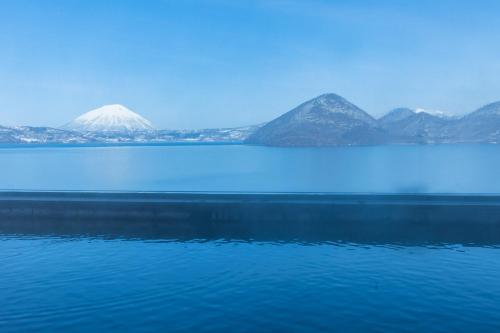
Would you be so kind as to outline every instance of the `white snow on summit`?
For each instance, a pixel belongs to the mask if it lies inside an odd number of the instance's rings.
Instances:
[[[416,108],[418,109],[414,109],[415,113],[425,113],[441,118],[453,118],[453,116],[451,113],[444,111],[439,110],[435,110],[420,108]]]
[[[146,119],[122,105],[118,104],[113,104],[111,105],[107,105],[85,113],[63,127],[65,129],[82,132],[128,132],[149,131],[154,130],[152,123]]]

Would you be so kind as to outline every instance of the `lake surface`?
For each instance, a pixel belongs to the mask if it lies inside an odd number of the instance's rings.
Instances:
[[[237,145],[171,145],[163,146],[66,147],[62,146],[40,147],[0,146],[0,189],[52,190],[105,190],[188,191],[317,192],[444,193],[500,193],[500,145],[429,145],[316,148],[277,148]]]
[[[500,248],[493,246],[466,246],[459,244],[424,244],[348,243],[340,241],[311,242],[255,241],[204,239],[189,240],[125,238],[114,235],[95,236],[75,235],[10,235],[0,234],[0,331],[4,333],[15,332],[328,332],[500,332]]]

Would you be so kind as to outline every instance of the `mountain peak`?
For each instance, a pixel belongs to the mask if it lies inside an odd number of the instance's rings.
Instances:
[[[64,128],[82,132],[128,132],[147,131],[154,130],[152,123],[138,114],[132,111],[126,107],[120,104],[110,104],[90,111],[78,117],[68,124],[64,126]]]
[[[313,99],[314,100],[344,100],[345,102],[345,98],[337,94],[333,93],[325,93],[323,94],[322,94]]]
[[[415,111],[412,109],[404,107],[400,107],[390,111],[384,115],[379,119],[379,122],[384,125],[396,122],[405,119],[414,115],[415,115]]]
[[[318,96],[300,105],[290,112],[292,114],[301,119],[306,118],[312,121],[317,118],[320,122],[324,118],[326,114],[342,114],[373,125],[375,124],[375,119],[358,107],[341,96],[333,93],[327,93]]]
[[[305,104],[325,105],[334,104],[340,105],[343,104],[350,106],[354,104],[351,103],[343,97],[339,95],[332,93],[327,93],[318,96],[304,103]]]

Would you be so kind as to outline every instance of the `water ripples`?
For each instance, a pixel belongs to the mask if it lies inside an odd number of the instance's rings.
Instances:
[[[258,241],[221,239],[175,240],[108,239],[97,237],[46,237],[3,235],[0,240],[0,332],[107,331],[188,331],[217,332],[229,330],[245,332],[266,331],[329,332],[333,330],[356,332],[466,332],[471,331],[498,332],[500,321],[497,315],[500,310],[500,258],[497,246],[466,246],[459,244],[440,244],[406,246],[399,244],[362,244],[343,242]]]

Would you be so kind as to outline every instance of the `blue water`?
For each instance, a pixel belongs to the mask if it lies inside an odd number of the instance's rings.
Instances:
[[[167,146],[66,147],[0,147],[0,189],[77,190],[132,190],[155,191],[264,191],[349,192],[482,193],[500,193],[500,145],[429,145],[317,148],[276,148],[236,145],[173,145]]]
[[[215,240],[201,239],[188,241],[97,236],[75,236],[0,235],[0,332],[279,332],[500,332],[500,249],[492,245],[468,247],[458,244],[412,245],[345,243],[341,241],[310,243],[299,242]]]
[[[153,223],[139,228],[133,223],[129,226],[61,221],[60,229],[50,227],[58,224],[12,223],[0,220],[0,332],[361,332],[500,332],[500,235],[481,236],[472,232],[458,235],[439,231],[432,239],[402,231],[400,235],[382,230],[370,233],[340,232],[318,230],[317,238],[274,239],[264,232],[262,239],[240,239],[227,234],[220,240],[217,235],[183,238],[174,238]],[[301,148],[289,149],[248,146],[173,145],[139,147],[0,147],[0,189],[111,190],[286,191],[500,193],[500,146],[488,145],[344,147],[319,149]]]

